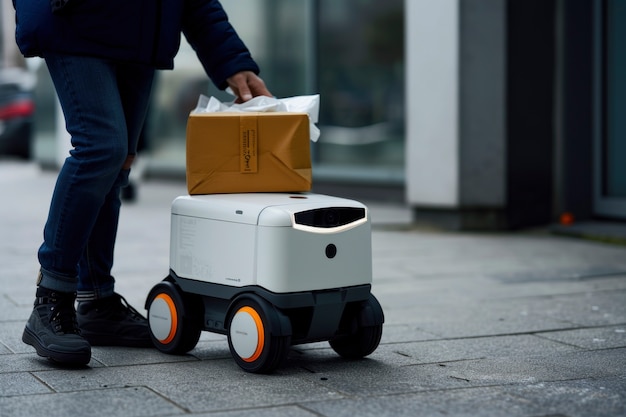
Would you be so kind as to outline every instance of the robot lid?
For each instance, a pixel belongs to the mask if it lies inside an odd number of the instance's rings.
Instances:
[[[342,198],[310,193],[246,193],[244,194],[220,194],[185,196],[177,197],[172,204],[172,214],[214,220],[263,226],[280,227],[292,227],[305,230],[325,231],[329,232],[367,222],[368,214],[366,206],[356,201]]]

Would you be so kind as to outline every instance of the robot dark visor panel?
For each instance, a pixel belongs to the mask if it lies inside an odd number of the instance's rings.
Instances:
[[[295,220],[297,224],[314,227],[325,228],[331,228],[346,225],[361,219],[365,218],[365,208],[343,207],[328,207],[324,208],[316,209],[295,213]]]

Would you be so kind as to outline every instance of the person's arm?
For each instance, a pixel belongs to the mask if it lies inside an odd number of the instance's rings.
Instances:
[[[260,71],[258,66],[251,56],[249,51],[228,20],[227,16],[218,0],[185,0],[185,6],[183,25],[183,31],[188,41],[195,51],[207,74],[218,88],[223,89],[230,87],[237,96],[239,101],[247,101],[249,96],[266,95],[271,95],[258,75]]]

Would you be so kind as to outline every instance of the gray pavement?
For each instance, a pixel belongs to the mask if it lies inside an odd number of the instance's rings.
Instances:
[[[169,356],[154,349],[94,348],[92,361],[86,369],[70,370],[55,367],[21,342],[21,332],[32,307],[37,269],[36,253],[55,178],[54,172],[40,171],[36,165],[0,161],[0,371],[0,416],[287,416],[526,416],[531,417],[626,416],[626,246],[553,235],[541,230],[512,233],[453,233],[412,227],[408,209],[371,203],[373,226],[374,292],[387,315],[381,345],[369,358],[354,362],[341,359],[324,343],[293,347],[285,365],[272,375],[255,375],[242,372],[230,355],[225,337],[204,332],[199,345],[186,356]],[[117,290],[141,311],[148,291],[167,274],[169,250],[169,214],[171,199],[186,192],[184,183],[151,180],[140,184],[138,201],[123,207],[114,273],[118,280]]]

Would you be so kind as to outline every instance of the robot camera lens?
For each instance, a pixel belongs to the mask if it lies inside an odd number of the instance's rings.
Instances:
[[[325,224],[329,226],[334,226],[338,225],[340,216],[339,217],[339,213],[335,210],[331,209],[332,210],[327,210],[324,217]]]

